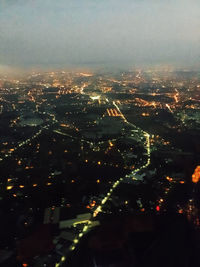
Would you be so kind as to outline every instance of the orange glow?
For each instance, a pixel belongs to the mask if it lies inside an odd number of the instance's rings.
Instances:
[[[111,116],[115,116],[115,115],[112,109],[110,109]]]
[[[117,116],[118,115],[115,109],[112,109],[112,112],[113,116]]]
[[[37,185],[38,184],[33,184],[33,187],[36,187]]]
[[[7,190],[11,190],[13,187],[14,186],[7,186]]]
[[[180,184],[184,184],[186,182],[182,180],[181,179]]]
[[[97,183],[100,183],[100,180],[98,178]]]
[[[85,207],[89,209],[90,209],[94,207],[95,207],[96,203],[96,201],[94,200],[90,203],[88,203],[90,204]]]
[[[107,112],[110,117],[111,115],[111,114],[108,108],[107,111]]]
[[[111,147],[114,146],[112,142],[110,141],[109,140],[109,144]]]
[[[101,165],[101,163],[102,162],[98,161],[98,165]]]
[[[19,185],[20,188],[24,188],[24,185]]]
[[[174,181],[172,180],[174,179],[168,176],[165,178],[170,182]]]
[[[197,166],[192,176],[192,182],[195,183],[199,182],[200,176],[200,165],[198,166]]]
[[[149,116],[149,113],[142,113],[141,115],[145,117]]]
[[[113,114],[114,112],[115,116],[120,116],[120,115],[115,108],[114,110],[113,108]]]
[[[76,180],[71,180],[71,183],[74,183],[75,181]]]
[[[23,267],[27,267],[29,265],[27,263],[23,263],[22,265]]]
[[[178,97],[177,99],[178,93],[174,95],[174,99],[177,104],[178,102]]]
[[[33,169],[33,166],[26,166],[25,169]]]

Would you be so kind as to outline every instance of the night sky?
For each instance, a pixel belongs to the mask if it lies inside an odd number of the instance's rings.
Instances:
[[[88,64],[128,64],[132,65],[143,64],[161,64],[194,65],[198,63],[200,56],[200,0],[99,0],[4,0],[0,0],[0,69],[7,67],[26,67],[37,66],[41,67],[56,66],[70,66]]]

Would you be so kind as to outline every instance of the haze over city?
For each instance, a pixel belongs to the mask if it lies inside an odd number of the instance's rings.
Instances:
[[[199,21],[200,3],[198,0],[170,0],[166,1],[158,0],[127,0],[123,1],[117,0],[87,0],[83,1],[77,0],[61,0],[57,1],[51,0],[34,0],[36,1],[12,0],[8,1],[0,0],[0,70],[8,70],[9,68],[46,67],[56,68],[63,67],[92,66],[96,65],[107,66],[126,66],[168,64],[178,66],[194,67],[199,66],[200,20]]]
[[[200,267],[200,67],[200,4],[198,0],[28,0],[0,0],[0,242],[0,267],[160,267]]]

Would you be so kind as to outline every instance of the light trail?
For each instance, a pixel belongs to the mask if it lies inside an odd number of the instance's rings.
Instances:
[[[177,104],[178,102],[179,93],[177,89],[175,89],[176,93],[175,95],[174,93],[174,99]]]
[[[3,158],[0,158],[0,161],[6,160],[4,159],[10,157],[13,153],[14,152],[19,149],[19,148],[28,144],[37,137],[41,134],[42,130],[39,130],[39,131],[32,136],[32,137],[27,139],[22,142],[18,143],[13,149],[8,152],[8,154],[5,154]]]
[[[166,106],[169,110],[172,114],[173,112],[169,104],[166,104]]]
[[[115,115],[116,116],[120,116],[120,115],[115,108],[114,110],[113,108],[113,111]]]
[[[112,116],[115,117],[115,115],[113,109],[110,109]]]
[[[127,120],[115,102],[113,100],[113,104],[119,112],[125,123],[129,124],[135,127],[140,131],[142,131],[142,132],[146,139],[145,145],[147,154],[147,161],[144,165],[137,169],[133,170],[130,174],[120,178],[116,181],[113,184],[110,189],[107,193],[105,197],[101,200],[101,204],[97,206],[97,208],[93,211],[91,220],[89,220],[83,229],[73,241],[72,245],[69,248],[70,251],[72,251],[76,248],[80,241],[83,236],[89,231],[90,227],[90,225],[97,215],[101,212],[103,207],[110,198],[114,190],[119,186],[122,181],[128,178],[133,178],[131,179],[136,180],[138,179],[134,177],[136,173],[146,168],[150,165],[151,161],[150,158],[151,154],[150,143],[150,135],[146,132],[137,127],[131,123],[127,121]],[[67,254],[61,258],[60,262],[55,264],[55,267],[57,267],[61,266],[65,261],[66,263],[66,258]]]
[[[52,120],[53,120],[51,125],[49,124],[48,124],[44,126],[37,132],[31,137],[19,143],[13,148],[7,153],[9,154],[5,154],[4,157],[0,158],[0,162],[1,162],[12,155],[13,153],[19,149],[19,148],[29,144],[32,141],[41,134],[44,129],[47,129],[54,124],[58,122],[55,118],[55,116],[51,114],[49,114],[52,118],[53,116]]]
[[[85,82],[81,88],[80,87],[80,92],[81,94],[85,94],[84,89],[87,85]]]
[[[111,115],[109,108],[108,110],[107,108],[107,112],[110,117]]]
[[[116,108],[123,119],[125,123],[128,123],[127,119],[125,117],[115,102],[114,100],[113,103],[113,104]]]
[[[89,231],[92,220],[94,220],[97,215],[102,211],[102,209],[106,203],[110,198],[114,190],[115,189],[119,186],[122,181],[128,178],[132,178],[134,180],[138,180],[133,176],[141,170],[146,168],[150,163],[150,135],[146,132],[145,132],[131,123],[127,121],[127,120],[116,103],[113,100],[113,104],[117,110],[113,109],[107,109],[109,116],[120,116],[123,118],[124,122],[132,126],[142,132],[146,139],[146,143],[145,144],[147,152],[147,161],[144,165],[137,169],[133,170],[130,174],[120,178],[116,181],[113,184],[110,189],[107,193],[105,197],[101,200],[101,204],[97,206],[97,208],[93,211],[91,220],[88,220],[82,231],[78,235],[73,241],[72,245],[69,248],[70,251],[73,251],[77,246],[81,238]],[[10,153],[5,155],[5,157],[9,157],[12,153],[18,149],[18,148],[28,144],[34,139],[40,135],[44,129],[47,129],[55,123],[58,122],[53,115],[50,116],[53,116],[53,121],[51,125],[46,125],[30,138],[18,144]],[[62,256],[60,262],[55,264],[55,267],[58,267],[66,261],[66,256]],[[76,139],[76,138],[64,133],[59,131],[60,130],[54,130],[54,132]],[[91,142],[81,139],[81,141],[86,142],[91,144]],[[4,160],[0,158],[0,161]],[[109,102],[108,98],[106,101]],[[119,114],[117,112],[118,110]]]

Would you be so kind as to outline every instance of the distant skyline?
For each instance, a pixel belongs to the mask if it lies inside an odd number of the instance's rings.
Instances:
[[[200,0],[194,0],[105,0],[61,0],[57,1],[53,0],[0,0],[0,71],[11,68],[54,68],[75,67],[82,66],[91,67],[95,65],[108,66],[129,66],[146,65],[169,64],[177,66],[187,66],[191,67],[199,65],[200,57],[200,52],[199,48],[200,40]]]

